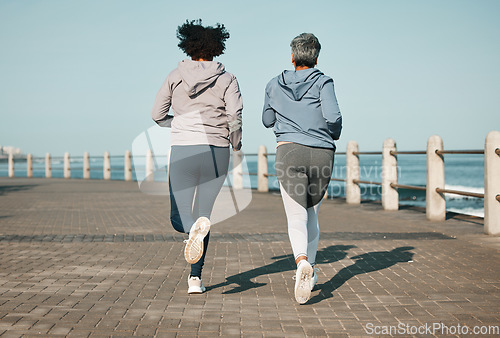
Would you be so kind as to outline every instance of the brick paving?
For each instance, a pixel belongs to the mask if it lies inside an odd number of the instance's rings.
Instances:
[[[330,336],[334,337],[367,335],[368,328],[407,325],[416,327],[441,323],[447,326],[500,326],[500,238],[482,235],[482,219],[451,214],[444,223],[427,222],[421,209],[408,207],[396,212],[384,212],[378,203],[364,203],[359,206],[346,205],[342,199],[324,201],[320,214],[321,233],[318,256],[319,281],[308,304],[298,305],[293,298],[294,268],[281,199],[275,194],[253,193],[251,204],[237,215],[214,226],[203,277],[208,292],[200,295],[187,296],[188,269],[182,253],[184,236],[173,231],[168,222],[168,197],[142,194],[132,182],[49,179],[0,178],[0,335],[8,337],[44,335],[49,336],[211,336],[279,337]]]

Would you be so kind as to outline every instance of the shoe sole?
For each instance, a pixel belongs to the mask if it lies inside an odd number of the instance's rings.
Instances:
[[[298,268],[296,276],[295,289],[295,295],[296,301],[300,304],[304,304],[309,300],[311,293],[311,280],[313,272],[313,268],[310,264],[302,263]]]
[[[203,288],[192,288],[194,289],[189,288],[188,290],[188,294],[201,294],[205,292],[205,288],[201,289]]]
[[[199,261],[203,253],[204,245],[203,240],[210,230],[210,222],[208,218],[204,217],[199,217],[191,229],[192,235],[189,239],[185,246],[184,255],[187,262],[191,264],[194,264]],[[204,226],[201,224],[204,223]]]

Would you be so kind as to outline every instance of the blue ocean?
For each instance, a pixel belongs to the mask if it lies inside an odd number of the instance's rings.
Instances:
[[[445,159],[445,180],[447,189],[484,193],[484,155],[476,155],[446,154]],[[402,184],[422,186],[426,186],[426,155],[398,155],[398,183]],[[483,217],[484,213],[483,199],[458,195],[446,194],[447,210],[455,212]],[[381,182],[382,169],[381,155],[360,155],[360,180]],[[425,191],[399,189],[400,204],[414,205],[425,207]],[[111,156],[111,180],[124,180],[124,156]],[[103,179],[103,156],[90,158],[90,179]],[[381,199],[381,186],[361,184],[362,199],[377,200]],[[344,154],[335,155],[334,169],[332,177],[344,179],[346,172],[346,158]],[[77,179],[83,179],[83,157],[73,157],[71,161],[71,177]],[[328,198],[345,197],[345,183],[332,181],[328,190]],[[52,178],[63,178],[63,157],[52,157]],[[45,177],[45,158],[33,158],[33,177]],[[26,161],[18,158],[15,162],[15,177],[27,177]],[[246,173],[257,173],[257,156],[246,156]],[[133,168],[133,180],[144,176],[145,166],[137,165]],[[8,176],[8,168],[7,161],[3,159],[0,162],[0,176],[4,177]],[[278,191],[278,184],[275,176],[269,176],[269,189]],[[268,155],[269,175],[275,174],[274,165],[274,155]],[[250,174],[247,186],[253,188],[257,188],[257,177]],[[156,162],[161,166],[166,165],[166,158],[157,157]],[[143,162],[144,158],[138,161],[134,160],[135,164]]]
[[[445,156],[445,188],[455,190],[479,193],[484,193],[484,155],[471,155],[451,154]],[[426,187],[426,155],[398,155],[398,183]],[[446,210],[460,213],[484,217],[484,199],[451,194],[446,194]],[[382,164],[381,155],[360,155],[360,180],[382,182]],[[425,207],[425,191],[399,189],[400,204],[412,205]],[[381,186],[375,185],[361,184],[361,199],[381,200]],[[346,155],[335,155],[334,168],[332,177],[342,179],[346,178]],[[328,189],[328,198],[345,197],[345,182],[332,181]],[[247,160],[249,172],[257,172],[257,163],[254,161]],[[269,188],[278,190],[278,184],[275,177],[269,177]],[[269,173],[274,175],[274,156],[269,158]],[[252,187],[256,187],[257,181],[256,176],[251,176]]]

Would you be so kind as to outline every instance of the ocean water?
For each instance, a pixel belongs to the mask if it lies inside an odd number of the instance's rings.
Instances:
[[[484,193],[484,155],[454,154],[445,154],[445,188],[454,190],[480,193]],[[398,155],[398,183],[426,187],[426,155]],[[483,199],[452,194],[446,194],[446,210],[454,212],[484,217],[484,206]],[[381,155],[360,155],[360,180],[382,182],[382,162]],[[425,207],[426,201],[426,191],[399,189],[399,196],[400,204],[414,205]],[[361,199],[381,200],[381,186],[375,185],[361,184]],[[346,178],[346,155],[335,155],[334,166],[332,177],[342,179]],[[329,197],[345,197],[345,182],[331,181],[328,190]],[[278,189],[278,184],[275,177],[269,177],[270,189]],[[269,173],[275,174],[274,167],[274,156],[269,156]],[[257,172],[257,162],[249,160],[248,165],[249,171]],[[251,175],[252,187],[256,186],[257,178]]]
[[[449,189],[472,192],[484,193],[484,155],[477,155],[445,154],[445,188]],[[426,186],[426,155],[398,155],[398,183],[403,184],[421,186]],[[484,217],[483,199],[458,195],[446,194],[446,209],[450,211]],[[360,155],[360,180],[381,182],[382,169],[381,164],[381,155]],[[416,205],[425,207],[425,191],[399,189],[400,204]],[[111,157],[111,180],[124,180],[124,156]],[[103,156],[90,158],[90,179],[103,179]],[[381,186],[361,184],[362,199],[380,200],[381,196]],[[332,177],[344,179],[346,171],[346,155],[335,155],[334,168]],[[331,181],[328,191],[329,198],[345,197],[345,182]],[[71,178],[83,179],[83,157],[76,157],[71,159]],[[63,178],[63,157],[52,157],[52,177],[57,178]],[[33,177],[45,177],[45,165],[44,158],[34,158],[33,165]],[[246,156],[246,172],[257,173],[257,156]],[[15,166],[15,176],[26,177],[26,160],[17,160]],[[144,177],[145,165],[133,167],[133,180],[137,177]],[[0,176],[8,177],[8,168],[6,160],[0,160]],[[257,176],[249,175],[245,186],[253,188],[257,188]],[[274,155],[268,155],[268,166],[269,174],[275,174],[274,163]],[[271,190],[279,190],[278,182],[274,176],[269,176],[269,186]],[[158,158],[157,163],[166,164],[166,158]],[[142,159],[133,163],[141,163]]]

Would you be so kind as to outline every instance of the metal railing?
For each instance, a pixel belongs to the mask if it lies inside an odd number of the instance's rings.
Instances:
[[[398,189],[405,189],[426,191],[426,215],[429,220],[438,221],[444,221],[446,214],[446,207],[445,194],[453,194],[484,199],[485,213],[485,232],[491,234],[500,234],[500,131],[493,131],[488,134],[484,150],[444,150],[442,139],[438,136],[433,136],[429,138],[426,151],[398,151],[394,140],[388,138],[384,143],[382,151],[359,151],[358,145],[354,140],[348,143],[346,152],[337,152],[336,155],[346,155],[346,179],[333,177],[330,181],[345,182],[346,203],[358,205],[361,201],[360,184],[380,186],[382,190],[381,197],[382,205],[385,210],[397,210],[399,206],[399,198]],[[26,162],[27,177],[33,177],[33,162],[45,161],[45,177],[50,178],[53,170],[62,170],[64,178],[71,178],[71,170],[81,170],[84,179],[90,178],[90,171],[102,171],[102,177],[107,180],[111,179],[111,172],[123,171],[123,179],[127,181],[132,180],[132,153],[128,151],[123,155],[111,155],[106,151],[103,156],[91,156],[87,153],[75,159],[81,160],[82,166],[71,167],[71,161],[68,153],[61,157],[51,157],[50,153],[43,157],[34,157],[30,154],[21,162]],[[444,173],[444,158],[445,154],[484,154],[485,168],[484,185],[486,193],[479,193],[446,189]],[[241,166],[241,152],[233,152],[233,187],[237,189],[243,187],[242,175],[257,176],[257,191],[269,191],[269,184],[268,179],[277,175],[268,172],[268,156],[272,156],[276,153],[268,153],[265,146],[260,146],[258,153],[250,153],[245,156],[257,156],[257,172],[249,172],[243,173]],[[426,155],[427,165],[427,186],[418,186],[398,183],[397,170],[397,155],[418,155]],[[382,182],[378,182],[360,179],[359,155],[382,155]],[[150,150],[144,155],[137,155],[133,158],[145,158],[145,179],[150,180],[153,176],[154,161],[162,156],[155,155]],[[8,161],[8,177],[14,177],[15,165],[14,157],[10,155]],[[111,167],[111,158],[116,159],[123,158],[123,166],[117,167]],[[90,166],[90,159],[102,159],[102,166]],[[64,162],[62,168],[52,168],[55,160]]]
[[[348,143],[346,152],[336,152],[337,155],[346,154],[346,179],[332,177],[330,181],[345,182],[346,186],[346,202],[352,204],[359,204],[361,200],[360,184],[375,185],[382,187],[381,195],[383,208],[387,210],[397,210],[399,206],[399,189],[426,191],[426,214],[428,219],[434,221],[443,221],[446,217],[446,201],[443,194],[453,194],[484,199],[485,209],[485,232],[489,234],[500,234],[500,182],[498,178],[500,171],[500,132],[494,131],[487,135],[485,150],[444,150],[440,136],[433,136],[429,138],[427,150],[403,151],[397,151],[395,141],[390,138],[384,142],[383,151],[359,151],[357,143],[353,141]],[[485,175],[485,194],[445,188],[444,171],[444,154],[485,154],[485,168],[491,167]],[[397,170],[397,155],[427,155],[427,186],[421,186],[398,183]],[[378,182],[360,179],[359,155],[382,155],[382,182]],[[247,154],[247,156],[258,156],[258,173],[246,173],[246,175],[258,176],[258,191],[268,191],[268,178],[276,175],[267,173],[267,158],[269,154],[263,145],[257,154]],[[237,182],[237,177],[240,173],[233,171],[235,177],[233,181]]]
[[[437,193],[446,193],[478,198],[484,198],[484,194],[440,188],[436,188]],[[484,150],[436,150],[435,153],[440,155],[445,154],[484,154]],[[426,191],[426,187],[404,184],[394,183],[390,183],[390,187],[394,189],[402,189]],[[427,154],[427,151],[398,151],[392,150],[388,153],[392,156],[403,155],[423,155]],[[362,155],[381,155],[384,153],[380,151],[353,151],[352,154],[357,156]],[[382,186],[383,182],[367,181],[368,180],[353,179],[352,182],[356,184],[365,184]],[[241,175],[258,176],[258,172],[245,172]],[[348,179],[335,178],[331,178],[331,181],[346,182]],[[263,173],[263,177],[275,177],[276,174]],[[259,153],[248,153],[244,156],[259,156]],[[263,153],[262,155],[267,157],[269,155],[275,155],[275,153]],[[346,152],[336,152],[336,155],[346,155]]]
[[[484,198],[484,194],[450,189],[440,188],[436,188],[436,191],[443,194],[444,193],[460,195],[470,197],[480,198]],[[450,154],[484,154],[484,150],[436,150],[435,153],[439,155]],[[390,183],[390,187],[396,189],[404,189],[426,191],[427,187],[394,183]],[[403,155],[421,155],[428,153],[425,151],[392,151],[392,150],[388,153],[392,156]],[[353,182],[357,184],[361,184],[382,185],[382,182],[364,181],[365,180],[354,179]],[[361,152],[357,151],[352,153],[354,155],[381,155],[383,152]],[[331,179],[334,180],[343,181],[345,182],[347,180],[337,179]]]
[[[454,190],[450,189],[436,188],[436,192],[440,193],[444,193],[460,195],[464,196],[480,198],[484,198],[484,194],[478,193],[469,192]]]
[[[92,171],[93,178],[102,179],[111,179],[111,173],[118,173],[123,172],[123,175],[116,175],[115,179],[126,180],[131,180],[132,176],[126,173],[132,171],[130,163],[129,163],[132,157],[128,151],[125,155],[110,155],[106,152],[104,155],[90,156],[86,152],[84,156],[70,157],[69,152],[62,156],[52,156],[48,153],[45,157],[35,157],[29,154],[24,159],[17,159],[9,158],[8,163],[8,177],[15,177],[16,164],[24,164],[26,167],[26,177],[34,177],[35,168],[37,172],[44,171],[43,177],[52,178],[54,172],[58,173],[63,172],[62,178],[80,178],[89,179]],[[111,159],[123,159],[123,165],[111,165]],[[96,175],[96,173],[101,173],[102,176]],[[99,164],[95,164],[96,160]],[[77,171],[77,175],[73,174]]]
[[[390,183],[390,185],[393,189],[394,188],[413,190],[427,191],[426,187],[411,185],[407,185],[395,183]]]

